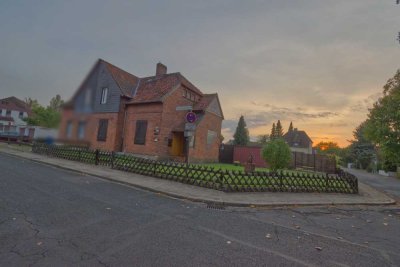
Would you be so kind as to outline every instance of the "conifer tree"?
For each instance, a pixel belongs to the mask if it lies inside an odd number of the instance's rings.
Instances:
[[[275,131],[276,132],[275,135],[276,138],[279,138],[283,137],[283,130],[280,120],[278,120]]]
[[[238,125],[235,132],[234,137],[234,144],[237,145],[247,145],[249,141],[249,133],[247,127],[246,129],[246,124],[243,115],[242,115],[239,120]]]
[[[290,124],[288,131],[289,132],[293,131],[293,125],[291,121]]]
[[[275,139],[276,135],[276,130],[275,123],[273,123],[271,131],[270,138],[271,140]]]

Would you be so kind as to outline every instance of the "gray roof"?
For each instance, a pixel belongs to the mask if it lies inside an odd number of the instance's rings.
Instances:
[[[305,148],[309,147],[309,145],[313,143],[312,141],[306,133],[305,131],[292,130],[292,131],[287,132],[283,137],[290,147],[294,147]]]

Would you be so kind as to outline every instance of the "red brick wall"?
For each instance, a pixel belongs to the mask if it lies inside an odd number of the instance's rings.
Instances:
[[[253,155],[253,162],[256,166],[257,167],[267,167],[267,165],[264,159],[262,159],[261,154],[261,147],[257,147],[239,146],[235,146],[234,149],[233,155],[233,159],[234,161],[238,161],[243,164],[247,162],[249,158],[250,155]]]
[[[86,141],[90,143],[90,148],[95,149],[99,149],[111,151],[118,151],[116,144],[117,140],[117,136],[118,113],[103,113],[81,114],[76,114],[71,110],[64,110],[62,116],[60,127],[59,136],[60,139],[67,139],[66,132],[66,126],[68,121],[72,121],[72,136],[70,140],[75,141]],[[107,137],[105,141],[97,141],[97,137],[99,122],[100,119],[108,119]],[[78,138],[78,125],[80,121],[86,121],[85,131],[85,135],[84,139],[80,140]]]
[[[204,115],[204,116],[197,126],[195,134],[195,140],[194,147],[190,149],[190,156],[189,160],[192,162],[218,162],[219,154],[219,149],[221,142],[221,130],[222,118],[211,113],[207,112]],[[212,144],[207,144],[208,129],[217,133]]]
[[[154,131],[156,127],[160,127],[161,123],[162,103],[156,103],[153,104],[128,105],[126,111],[127,111],[125,121],[125,129],[123,151],[125,152],[134,153],[153,156],[158,155],[158,149],[161,143],[162,143],[159,135],[155,135]],[[148,120],[145,145],[134,144],[135,133],[136,129],[136,120]],[[156,138],[159,141],[155,141]]]

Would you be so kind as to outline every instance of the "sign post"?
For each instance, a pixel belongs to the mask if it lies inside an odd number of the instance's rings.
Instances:
[[[190,138],[193,138],[194,132],[196,128],[196,126],[195,122],[197,118],[195,113],[190,109],[190,111],[185,115],[186,120],[184,133],[186,150],[186,164],[190,163],[189,162],[189,152]]]

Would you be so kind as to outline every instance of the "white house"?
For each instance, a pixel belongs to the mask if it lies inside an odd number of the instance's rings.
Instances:
[[[34,135],[34,128],[26,125],[27,124],[23,119],[31,115],[31,110],[27,104],[23,101],[13,96],[4,99],[0,99],[0,139],[23,140],[27,141],[33,139]]]

